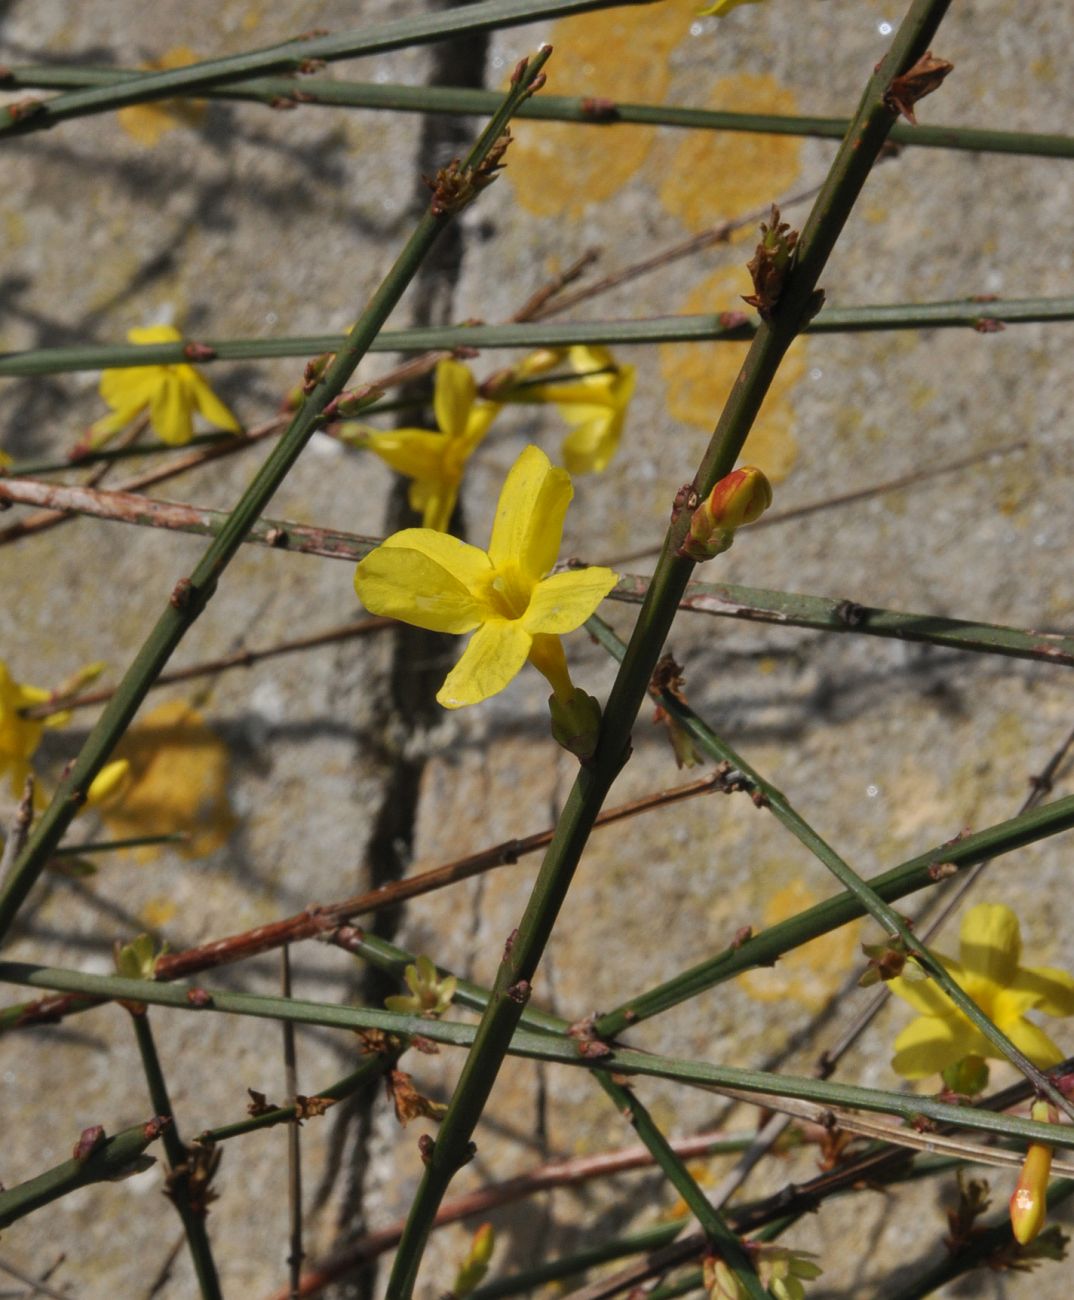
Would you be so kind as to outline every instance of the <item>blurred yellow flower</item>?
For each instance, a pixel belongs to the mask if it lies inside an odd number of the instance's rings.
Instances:
[[[120,800],[102,809],[101,816],[116,838],[184,832],[189,838],[182,850],[184,856],[195,858],[209,854],[225,842],[236,824],[228,799],[229,755],[226,743],[208,727],[194,706],[182,701],[169,701],[151,710],[121,741],[115,753],[130,764],[130,781]],[[146,846],[132,851],[139,860],[147,861],[162,852],[158,846]]]
[[[761,3],[761,0],[714,0],[709,5],[698,11],[698,16],[711,16],[722,17],[735,8],[743,4]]]
[[[556,562],[565,513],[574,491],[567,472],[552,466],[542,450],[531,445],[524,450],[509,473],[500,495],[488,552],[453,537],[427,529],[408,529],[392,535],[358,565],[355,581],[358,596],[369,611],[432,630],[458,634],[475,631],[464,652],[436,696],[446,709],[483,701],[506,686],[529,658],[549,680],[557,697],[566,700],[574,693],[559,636],[577,628],[592,614],[618,578],[609,568],[590,567],[546,576]]]
[[[435,369],[434,410],[439,432],[410,427],[384,432],[357,424],[344,425],[341,437],[357,446],[370,449],[394,469],[412,480],[409,495],[410,506],[422,515],[423,527],[446,533],[455,506],[466,462],[485,436],[500,407],[498,403],[477,399],[477,383],[468,367],[452,359],[444,359]]]
[[[578,345],[567,350],[566,357],[577,378],[519,389],[510,397],[512,401],[554,403],[572,429],[561,446],[565,466],[572,475],[603,471],[614,456],[621,438],[628,408],[637,381],[634,366],[617,364],[609,351],[603,347]],[[525,360],[517,373],[522,377],[549,369],[563,356],[562,351],[544,349]]]
[[[183,126],[197,126],[204,117],[207,105],[204,99],[166,99],[139,104],[128,105],[118,111],[117,118],[122,129],[135,140],[149,147],[155,147],[162,135]],[[146,71],[162,71],[190,65],[198,61],[199,56],[187,46],[180,46],[167,51],[158,58],[143,65]]]
[[[90,446],[98,446],[123,428],[144,411],[148,411],[152,428],[165,443],[178,446],[189,442],[193,435],[193,413],[197,411],[218,428],[240,434],[243,428],[233,413],[216,395],[207,382],[192,365],[181,363],[150,365],[103,371],[99,387],[100,394],[113,413],[96,421],[90,428]],[[172,326],[161,325],[128,330],[128,341],[140,345],[180,342],[183,335]]]
[[[1057,968],[1021,966],[1021,939],[1018,917],[1005,905],[985,903],[971,908],[963,918],[960,933],[960,961],[937,954],[946,970],[999,1029],[1037,1066],[1045,1069],[1064,1059],[1064,1052],[1024,1014],[1033,1009],[1054,1017],[1074,1015],[1074,976]],[[905,1078],[921,1078],[943,1070],[969,1055],[1002,1060],[998,1050],[961,1014],[933,982],[903,975],[888,981],[886,987],[921,1013],[896,1039],[892,1067]]]

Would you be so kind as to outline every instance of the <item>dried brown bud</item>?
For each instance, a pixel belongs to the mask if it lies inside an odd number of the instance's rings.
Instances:
[[[916,125],[914,106],[918,101],[938,89],[946,77],[953,69],[953,64],[945,60],[936,58],[928,51],[905,73],[893,79],[883,99],[890,111],[903,115],[911,124]]]
[[[793,263],[799,236],[787,223],[781,222],[779,208],[773,204],[768,224],[761,224],[761,240],[757,246],[753,259],[747,264],[754,286],[754,294],[743,297],[744,301],[756,308],[763,319],[770,319],[783,291],[786,276]]]

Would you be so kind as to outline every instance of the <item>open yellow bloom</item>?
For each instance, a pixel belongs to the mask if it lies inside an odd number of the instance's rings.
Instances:
[[[33,771],[31,761],[46,729],[63,726],[71,716],[66,712],[57,712],[42,718],[21,717],[21,710],[46,702],[53,696],[51,691],[15,682],[4,662],[0,660],[0,780],[7,778],[13,798],[21,799],[27,776]],[[100,804],[118,795],[126,779],[128,764],[122,760],[106,765],[92,783],[86,801],[92,805]]]
[[[1035,1009],[1053,1017],[1074,1015],[1074,976],[1059,969],[1021,966],[1021,932],[1016,914],[1002,904],[979,904],[964,915],[960,933],[960,960],[939,956],[946,970],[1009,1039],[1037,1066],[1045,1069],[1064,1059],[1064,1053],[1044,1031],[1024,1017],[1026,1012]],[[892,1066],[905,1078],[921,1078],[942,1070],[969,1055],[1001,1060],[999,1052],[931,981],[909,979],[904,975],[888,981],[887,987],[921,1013],[896,1039]]]
[[[500,407],[497,403],[477,399],[477,383],[468,367],[452,358],[438,363],[435,374],[434,411],[439,431],[405,428],[384,432],[359,425],[346,426],[342,437],[374,452],[394,469],[412,480],[409,495],[410,506],[422,515],[423,527],[446,533],[455,506],[466,462],[485,436]]]
[[[618,448],[636,381],[634,366],[617,364],[609,351],[602,347],[578,345],[567,350],[567,358],[572,369],[578,372],[578,378],[521,389],[511,400],[554,403],[572,428],[562,445],[564,463],[569,473],[576,474],[604,471]],[[562,354],[552,350],[542,350],[521,364],[519,375],[534,374],[551,367]]]
[[[197,411],[216,427],[235,433],[243,431],[239,421],[192,365],[182,363],[171,365],[152,365],[103,371],[99,387],[100,395],[113,411],[90,426],[91,445],[97,446],[122,429],[144,411],[148,411],[152,428],[165,443],[179,445],[189,442],[193,435],[193,413]],[[182,334],[171,325],[130,329],[127,340],[137,344],[153,344],[182,341]]]
[[[547,576],[557,558],[565,513],[573,494],[569,474],[552,466],[541,449],[531,445],[524,450],[509,473],[500,495],[488,552],[431,529],[408,529],[392,535],[357,566],[355,589],[367,610],[427,629],[457,634],[475,631],[462,656],[436,696],[447,709],[478,702],[505,688],[529,658],[550,681],[557,696],[564,698],[573,693],[559,636],[577,628],[592,614],[618,578],[609,568],[591,567]]]

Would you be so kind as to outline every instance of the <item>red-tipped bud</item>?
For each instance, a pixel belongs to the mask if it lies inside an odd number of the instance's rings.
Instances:
[[[693,513],[689,534],[679,553],[699,561],[713,557],[731,546],[737,529],[758,519],[772,503],[772,488],[763,471],[755,467],[747,466],[736,469],[717,483],[709,495]]]
[[[1028,1148],[1017,1185],[1010,1199],[1010,1215],[1013,1234],[1020,1245],[1026,1245],[1037,1237],[1045,1223],[1047,1208],[1047,1190],[1052,1159],[1052,1147],[1039,1143],[1032,1143]],[[1031,1112],[1034,1119],[1055,1121],[1056,1117],[1046,1102],[1036,1102]]]

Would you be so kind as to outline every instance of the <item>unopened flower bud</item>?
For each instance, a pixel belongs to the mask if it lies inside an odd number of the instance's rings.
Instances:
[[[1017,1185],[1010,1199],[1010,1215],[1013,1234],[1020,1245],[1026,1245],[1037,1237],[1045,1223],[1047,1208],[1047,1190],[1052,1158],[1052,1147],[1041,1143],[1032,1143],[1028,1148]],[[1038,1101],[1032,1106],[1031,1114],[1034,1119],[1055,1122],[1056,1117],[1047,1103]]]
[[[736,531],[741,526],[755,522],[772,503],[772,487],[761,469],[747,465],[733,471],[718,482],[704,501],[696,509],[691,519],[689,535],[680,548],[680,554],[699,561],[711,558],[730,548]]]
[[[703,1285],[709,1300],[745,1300],[745,1293],[731,1269],[723,1260],[713,1256],[706,1256],[703,1261]]]
[[[557,743],[584,762],[594,754],[599,736],[601,717],[601,709],[598,699],[578,688],[574,688],[568,695],[553,694],[549,698],[552,734]]]

